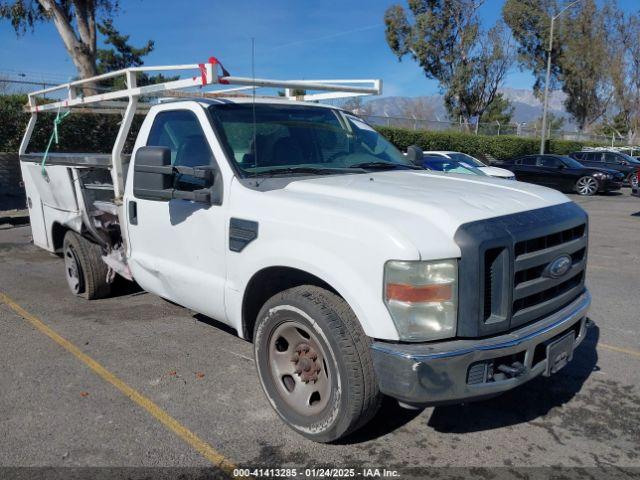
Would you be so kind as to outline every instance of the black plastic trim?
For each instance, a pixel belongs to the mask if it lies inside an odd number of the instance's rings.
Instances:
[[[258,222],[235,218],[230,218],[229,239],[229,250],[236,252],[240,252],[250,243],[258,237]]]

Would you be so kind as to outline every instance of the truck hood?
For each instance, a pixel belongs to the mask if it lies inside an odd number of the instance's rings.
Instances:
[[[295,195],[297,199],[307,201],[317,208],[338,209],[356,219],[363,218],[380,222],[388,229],[393,229],[407,237],[419,250],[430,243],[433,249],[435,229],[444,235],[436,240],[447,240],[452,244],[454,234],[460,225],[468,222],[546,207],[571,201],[564,194],[551,189],[531,184],[462,174],[445,174],[437,172],[408,170],[380,172],[367,174],[339,175],[293,181],[280,191],[283,195]]]

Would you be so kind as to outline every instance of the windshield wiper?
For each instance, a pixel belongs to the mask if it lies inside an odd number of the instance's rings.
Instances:
[[[349,166],[352,168],[377,169],[383,170],[384,169],[404,169],[423,170],[423,168],[416,165],[404,164],[400,164],[388,162],[364,162]]]
[[[305,174],[305,173],[312,174],[348,173],[362,173],[364,169],[355,167],[336,168],[324,167],[286,167],[284,168],[275,168],[253,174],[257,176],[270,176],[286,174],[298,174],[296,173]]]

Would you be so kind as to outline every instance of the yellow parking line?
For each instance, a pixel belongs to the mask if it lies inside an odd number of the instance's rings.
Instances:
[[[133,401],[152,415],[167,428],[196,450],[209,461],[230,475],[236,466],[211,446],[171,416],[151,400],[140,393],[120,379],[69,341],[61,336],[39,319],[25,310],[18,304],[4,293],[0,291],[0,302],[4,303],[17,314],[74,356],[82,362],[105,381],[111,384]]]
[[[608,350],[626,354],[632,356],[640,358],[640,351],[618,347],[606,344],[600,343],[598,343],[598,346]]]

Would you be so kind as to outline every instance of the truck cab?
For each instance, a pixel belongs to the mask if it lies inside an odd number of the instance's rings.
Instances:
[[[143,289],[227,324],[253,344],[258,375],[268,401],[288,426],[314,441],[333,441],[356,430],[372,418],[385,394],[410,407],[470,401],[505,392],[539,375],[552,375],[566,364],[585,335],[590,297],[585,285],[588,230],[586,213],[561,193],[542,187],[490,178],[427,171],[408,158],[358,116],[333,106],[272,98],[179,99],[150,106],[123,174],[122,196],[117,198],[117,171],[111,202],[86,194],[86,178],[98,175],[99,156],[90,167],[69,159],[53,158],[46,168],[49,181],[39,178],[41,163],[25,153],[22,160],[36,243],[62,252],[72,292],[92,298],[106,293],[106,285],[117,274],[136,281]],[[65,214],[51,212],[54,202],[65,197]],[[52,196],[54,178],[59,193]]]

